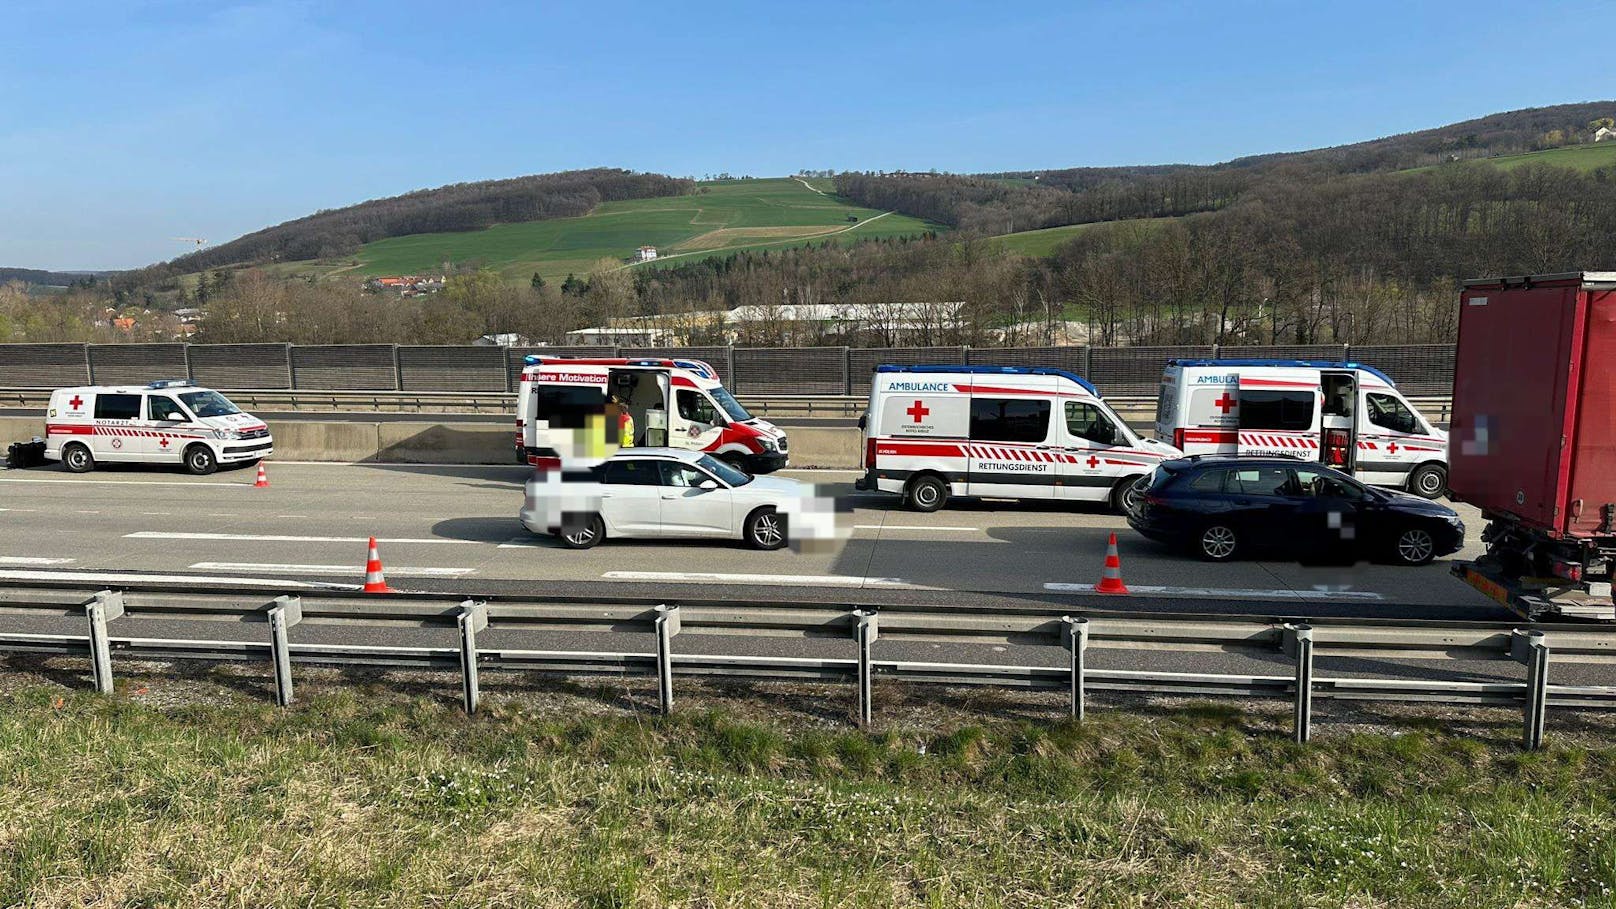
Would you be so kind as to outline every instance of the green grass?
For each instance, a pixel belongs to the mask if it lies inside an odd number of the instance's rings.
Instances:
[[[989,239],[1009,251],[1033,257],[1043,257],[1052,254],[1057,247],[1085,231],[1100,228],[1114,228],[1123,225],[1146,226],[1169,222],[1173,218],[1141,218],[1121,221],[1087,223],[1006,234],[993,237]]]
[[[1484,164],[1508,170],[1529,164],[1541,164],[1572,169],[1585,172],[1608,166],[1616,165],[1616,140],[1530,152],[1520,154],[1433,165],[1404,171],[1409,173],[1430,171],[1440,167],[1449,167],[1467,164]]]
[[[44,684],[9,689],[0,719],[0,906],[582,906],[1044,907],[1611,906],[1616,872],[1616,748],[1556,746],[1539,753],[1442,734],[1418,722],[1384,734],[1321,729],[1322,742],[1298,747],[1283,737],[1284,706],[1250,716],[1220,705],[1151,713],[1101,709],[1085,724],[1023,720],[933,721],[866,735],[817,717],[817,705],[848,696],[843,686],[802,698],[812,717],[745,719],[686,696],[682,712],[667,720],[623,712],[620,688],[576,689],[570,705],[494,696],[483,716],[464,718],[446,697],[396,695],[386,686],[301,687],[299,706],[281,711],[239,692],[263,682],[221,684],[224,693],[167,708],[139,703],[177,684],[167,675],[109,699]],[[1507,740],[1519,715],[1494,730]]]
[[[586,216],[497,226],[474,232],[421,234],[386,239],[365,245],[355,257],[328,263],[285,263],[277,268],[284,274],[310,274],[322,277],[422,273],[440,270],[442,263],[480,260],[512,280],[526,280],[535,270],[548,279],[560,279],[569,273],[586,274],[603,258],[627,261],[641,244],[654,246],[674,262],[745,249],[778,248],[829,239],[849,243],[861,238],[915,235],[937,227],[900,214],[881,215],[879,211],[855,206],[829,193],[830,180],[783,178],[705,182],[695,195],[605,203]]]

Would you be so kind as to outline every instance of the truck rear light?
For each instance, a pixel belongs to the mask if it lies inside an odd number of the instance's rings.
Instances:
[[[1584,567],[1579,563],[1568,562],[1553,558],[1551,562],[1551,570],[1555,576],[1575,582],[1581,582],[1584,577]]]

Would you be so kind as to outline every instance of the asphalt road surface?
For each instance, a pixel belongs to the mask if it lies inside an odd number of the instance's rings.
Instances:
[[[367,537],[377,537],[390,584],[399,588],[475,593],[573,594],[880,603],[897,602],[986,606],[1035,603],[1063,608],[1308,616],[1345,616],[1510,621],[1515,617],[1449,574],[1447,560],[1412,569],[1380,564],[1309,566],[1283,560],[1207,564],[1142,539],[1100,506],[957,500],[934,515],[906,511],[895,496],[855,493],[847,471],[785,471],[837,498],[847,539],[810,551],[757,552],[726,542],[610,541],[582,553],[525,532],[515,518],[526,470],[518,466],[433,466],[270,463],[268,489],[254,488],[251,468],[198,477],[152,467],[105,468],[81,477],[54,468],[0,472],[0,580],[64,575],[92,583],[116,583],[117,574],[358,583],[363,579]],[[1094,667],[1287,675],[1288,662],[1224,654],[1098,652]],[[942,645],[881,641],[879,658],[1062,666],[1058,648]],[[702,636],[679,645],[710,653],[850,657],[851,642]],[[494,631],[484,646],[569,650],[651,650],[644,635],[524,633]],[[442,632],[380,632],[360,626],[300,626],[292,638],[309,642],[449,644]],[[1125,582],[1141,591],[1124,599],[1081,591],[1099,579],[1108,534],[1118,534]],[[194,623],[128,617],[114,624],[114,636],[199,635]],[[1458,679],[1517,678],[1511,665],[1447,663],[1418,673]],[[82,633],[81,621],[10,618],[5,631]],[[1382,661],[1324,660],[1320,675],[1385,674]],[[1565,668],[1556,682],[1590,684],[1616,683],[1612,668]],[[1476,511],[1461,506],[1472,542],[1455,558],[1478,555],[1482,523]],[[255,626],[208,623],[207,634],[257,636]]]

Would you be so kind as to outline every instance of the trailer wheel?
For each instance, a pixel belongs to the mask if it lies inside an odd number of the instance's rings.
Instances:
[[[79,443],[71,443],[63,448],[62,460],[65,467],[71,473],[84,473],[92,471],[96,465],[93,455],[87,446]]]
[[[1408,478],[1407,487],[1410,492],[1428,499],[1435,499],[1443,495],[1447,490],[1447,470],[1439,464],[1425,464],[1415,469]]]
[[[927,473],[911,480],[906,491],[908,501],[913,508],[922,512],[934,512],[940,510],[946,504],[949,494],[948,488],[938,476]]]

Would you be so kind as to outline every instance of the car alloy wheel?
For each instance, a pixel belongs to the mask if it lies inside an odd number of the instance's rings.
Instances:
[[[1214,525],[1205,529],[1200,537],[1199,543],[1202,554],[1207,558],[1214,561],[1223,561],[1232,558],[1238,546],[1238,537],[1232,529],[1223,525]]]
[[[758,511],[751,519],[748,535],[750,543],[756,548],[766,550],[778,549],[786,543],[785,518],[774,510]]]
[[[597,515],[592,515],[582,526],[572,530],[563,530],[560,536],[564,544],[570,548],[577,549],[588,549],[599,543],[604,536],[605,529],[602,519]]]
[[[1397,556],[1400,561],[1409,565],[1421,565],[1430,561],[1434,554],[1434,542],[1430,533],[1422,528],[1412,528],[1402,532],[1397,539]]]

